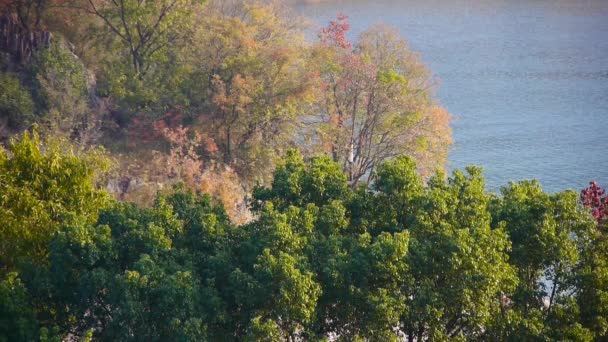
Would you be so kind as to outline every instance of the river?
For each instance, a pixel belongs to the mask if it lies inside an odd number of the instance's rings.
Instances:
[[[449,169],[460,169],[467,165],[478,165],[484,167],[488,190],[497,190],[511,181],[536,178],[546,190],[552,192],[567,189],[581,190],[592,178],[608,188],[608,0],[420,0],[377,0],[373,1],[323,1],[299,2],[294,6],[299,13],[309,18],[319,27],[341,12],[349,16],[352,38],[374,23],[381,22],[398,28],[413,50],[418,51],[439,82],[436,98],[454,115],[453,128],[454,142],[449,155]]]

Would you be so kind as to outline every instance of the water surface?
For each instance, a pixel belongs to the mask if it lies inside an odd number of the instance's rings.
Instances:
[[[581,189],[593,178],[608,188],[608,1],[600,0],[469,0],[377,0],[371,1],[331,1],[301,2],[296,5],[297,10],[321,26],[339,12],[349,15],[352,28],[351,38],[374,23],[381,22],[398,28],[440,81],[436,97],[454,116],[453,128],[455,141],[449,156],[450,169],[479,164],[484,168],[489,189],[495,190],[513,180],[538,179],[545,190]]]

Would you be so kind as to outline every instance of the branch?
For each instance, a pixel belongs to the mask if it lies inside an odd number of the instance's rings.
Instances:
[[[553,284],[552,292],[550,297],[549,304],[547,310],[547,315],[549,315],[551,311],[554,300],[555,295],[557,291],[558,285],[559,287],[559,282],[560,272],[556,272],[556,276],[554,280],[553,281],[554,286]]]
[[[133,37],[131,34],[129,29],[125,18],[124,5],[124,0],[120,0],[120,15],[123,26],[125,30],[126,34],[129,38],[127,41],[129,44],[132,51],[133,53]]]
[[[108,18],[99,12],[95,6],[92,0],[88,0],[89,4],[91,5],[92,11],[88,9],[85,10],[89,13],[97,16],[103,20],[113,32],[126,42],[129,43],[129,40],[111,23]],[[77,7],[72,7],[75,8],[79,8]]]
[[[174,0],[169,6],[162,8],[159,16],[155,24],[153,25],[151,29],[146,32],[148,33],[144,33],[144,37],[141,39],[146,41],[152,37],[157,30],[161,22],[171,9],[177,2],[177,0]]]

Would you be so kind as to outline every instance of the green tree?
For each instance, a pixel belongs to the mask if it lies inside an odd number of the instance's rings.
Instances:
[[[296,257],[284,252],[272,252],[267,247],[258,258],[254,268],[254,275],[263,290],[260,294],[265,303],[255,310],[256,314],[253,324],[258,317],[264,317],[267,322],[275,322],[279,327],[284,340],[294,340],[311,320],[315,312],[316,302],[321,291],[319,284],[315,282],[312,272],[304,270]]]
[[[467,174],[457,171],[445,182],[440,174],[431,179],[418,203],[410,230],[412,238],[409,260],[413,281],[408,298],[409,309],[404,316],[404,327],[409,339],[475,338],[483,333],[483,328],[499,309],[501,293],[510,293],[516,282],[514,268],[507,263],[510,243],[504,229],[490,227],[491,217],[487,209],[489,199],[484,188],[484,181],[480,168],[467,168]],[[398,174],[408,175],[403,171]]]
[[[116,37],[124,52],[129,55],[131,68],[137,76],[145,74],[154,64],[154,58],[163,58],[170,47],[175,41],[183,38],[189,23],[189,19],[193,10],[190,2],[182,0],[169,0],[146,2],[130,0],[120,2],[101,0],[87,0],[81,5],[76,4],[76,7],[100,18],[110,33]]]
[[[345,199],[350,193],[347,184],[346,176],[337,164],[327,157],[312,158],[307,166],[304,162],[302,155],[295,150],[289,150],[284,158],[278,165],[274,173],[273,181],[270,188],[259,187],[255,188],[253,193],[254,201],[253,205],[254,209],[261,209],[260,203],[267,201],[271,202],[280,210],[285,210],[291,206],[304,207],[308,202],[319,206],[327,203],[335,199]]]
[[[228,319],[222,294],[229,298],[230,291],[224,289],[228,276],[234,267],[224,255],[233,247],[228,238],[231,228],[226,214],[221,207],[213,205],[208,196],[196,196],[191,193],[177,191],[167,196],[159,196],[152,208],[140,209],[132,204],[118,203],[102,211],[96,223],[77,222],[66,225],[57,233],[50,246],[50,265],[39,279],[47,279],[42,282],[31,276],[33,296],[53,308],[55,322],[61,327],[61,333],[84,337],[93,329],[93,338],[104,340],[123,339],[131,334],[138,339],[195,341],[228,336],[234,333],[231,329],[221,330]]]
[[[99,151],[79,154],[58,142],[50,142],[43,146],[36,131],[31,134],[26,132],[20,139],[12,139],[8,149],[0,149],[0,260],[4,269],[13,270],[21,262],[30,262],[36,264],[45,264],[48,251],[48,244],[63,223],[73,220],[83,220],[87,222],[95,222],[98,210],[106,204],[109,198],[105,191],[99,189],[97,182],[99,176],[107,170],[109,164]]]
[[[91,48],[98,51],[99,65],[97,72],[97,91],[99,95],[111,98],[116,106],[113,112],[115,121],[124,128],[135,112],[157,117],[173,106],[186,104],[187,99],[180,95],[180,88],[191,66],[184,62],[183,48],[191,44],[190,39],[194,25],[193,16],[200,8],[201,1],[174,0],[152,1],[143,1],[77,0],[68,3],[70,7],[92,16],[91,20],[85,23],[93,34],[83,33],[90,41],[95,42]]]
[[[605,230],[578,201],[574,191],[546,194],[536,182],[511,183],[500,196],[486,192],[481,168],[470,167],[446,177],[441,172],[424,183],[412,158],[398,157],[379,165],[372,188],[350,189],[346,172],[330,157],[305,158],[291,149],[276,169],[270,187],[256,187],[251,204],[256,218],[243,226],[232,225],[223,206],[209,196],[186,191],[180,186],[157,196],[152,208],[139,208],[134,204],[115,202],[99,210],[86,206],[87,213],[66,207],[65,177],[81,173],[70,163],[85,160],[62,152],[53,144],[41,151],[37,135],[26,135],[0,158],[3,189],[3,213],[22,212],[22,217],[1,221],[14,230],[2,230],[9,241],[16,241],[16,222],[24,222],[25,227],[53,227],[45,238],[17,243],[19,248],[2,245],[4,268],[0,282],[0,340],[61,340],[69,337],[87,340],[145,339],[154,341],[167,340],[283,341],[288,340],[406,340],[603,341],[606,335]],[[68,206],[86,207],[82,192],[95,199],[97,192],[89,183],[84,189],[72,186],[70,196],[81,200]],[[27,160],[31,168],[16,168],[17,162]],[[18,258],[6,258],[9,247],[16,251]],[[45,255],[39,256],[30,246],[40,246]],[[17,188],[27,201],[15,201]],[[82,177],[69,179],[82,186]],[[46,217],[55,212],[65,213],[56,217]],[[96,203],[107,204],[101,195]]]
[[[36,100],[38,109],[40,113],[40,125],[44,132],[55,136],[59,135],[85,143],[90,143],[89,135],[97,126],[94,116],[94,112],[90,106],[86,69],[81,60],[69,50],[65,42],[58,38],[51,43],[49,47],[38,50],[34,55],[29,72],[36,90]]]
[[[580,322],[583,326],[594,333],[596,341],[605,340],[608,336],[608,240],[605,231],[601,233],[595,231],[592,235],[592,239],[587,247],[582,254],[580,267],[576,275],[576,289],[575,296],[580,312]]]
[[[38,323],[32,305],[31,299],[29,295],[17,273],[12,272],[2,275],[3,279],[0,280],[0,341],[6,342],[11,341],[29,341],[37,339],[38,331]]]
[[[536,181],[525,181],[512,184],[502,189],[502,198],[495,198],[492,205],[493,227],[504,227],[508,234],[512,243],[509,261],[517,270],[518,286],[507,302],[511,303],[504,313],[505,320],[496,324],[496,331],[493,327],[487,331],[500,339],[511,340],[529,339],[528,340],[562,339],[590,340],[591,332],[581,325],[580,310],[585,308],[579,306],[573,299],[572,294],[581,291],[576,284],[576,274],[581,265],[581,253],[592,238],[593,221],[589,214],[579,205],[576,192],[567,191],[550,195],[544,192]]]
[[[285,217],[280,224],[264,226],[277,227],[255,232],[268,232],[254,238],[257,243],[266,244],[262,236],[269,234],[283,238],[269,240],[273,250],[286,250],[297,256],[303,250],[304,259],[300,263],[314,270],[322,291],[316,307],[316,319],[309,328],[310,333],[320,337],[336,334],[345,338],[395,339],[400,331],[411,339],[481,337],[483,329],[500,310],[500,295],[513,291],[516,281],[515,270],[507,261],[510,242],[504,229],[492,229],[490,213],[488,209],[489,197],[485,192],[480,169],[468,169],[468,177],[458,171],[446,183],[440,175],[432,179],[427,187],[423,187],[414,162],[407,158],[398,158],[379,167],[374,189],[349,191],[346,175],[338,164],[327,158],[314,158],[305,164],[297,153],[292,152],[278,168],[271,187],[254,191],[254,199],[273,204]],[[270,208],[258,205],[262,210],[262,221]]]
[[[169,338],[196,340],[204,337],[205,330],[200,309],[200,285],[191,268],[179,262],[174,256],[177,252],[173,245],[173,238],[183,232],[183,225],[173,213],[171,207],[161,201],[152,209],[142,210],[128,204],[117,204],[112,208],[101,212],[98,223],[66,226],[52,242],[50,276],[52,298],[58,298],[58,318],[65,330],[81,336],[91,329],[95,330],[95,337],[111,340],[131,335],[151,340],[161,340]]]

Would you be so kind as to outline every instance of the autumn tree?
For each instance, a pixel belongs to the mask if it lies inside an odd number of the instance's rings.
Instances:
[[[316,57],[321,68],[322,95],[317,104],[320,115],[314,141],[320,149],[331,154],[333,159],[341,164],[349,177],[349,183],[353,186],[362,180],[371,181],[375,170],[383,161],[405,153],[416,157],[421,171],[426,175],[441,167],[447,156],[447,148],[451,142],[449,125],[450,115],[432,100],[430,74],[417,55],[409,49],[404,39],[400,37],[396,30],[378,24],[362,33],[357,42],[351,44],[345,36],[349,28],[346,16],[341,15],[319,33],[320,41],[316,49]]]
[[[595,221],[595,228],[590,231],[587,241],[581,254],[581,261],[576,278],[577,290],[574,296],[580,308],[581,320],[582,325],[594,332],[597,341],[608,338],[608,232],[606,224],[606,216],[608,212],[608,197],[602,187],[597,182],[591,181],[588,188],[581,190],[580,199],[582,204],[592,216]]]
[[[192,53],[193,63],[198,69],[196,73],[198,81],[193,84],[192,104],[199,107],[198,127],[209,135],[217,143],[222,161],[234,167],[247,179],[252,179],[261,174],[268,175],[268,166],[294,142],[295,129],[298,125],[307,105],[312,99],[311,75],[308,69],[303,32],[300,28],[298,19],[289,14],[286,8],[275,2],[247,1],[217,1],[209,4],[200,18],[196,39],[197,45]]]
[[[586,188],[581,191],[580,198],[581,201],[584,206],[590,209],[591,213],[598,223],[599,224],[603,223],[608,215],[608,196],[603,188],[595,181],[591,181],[588,188]]]

